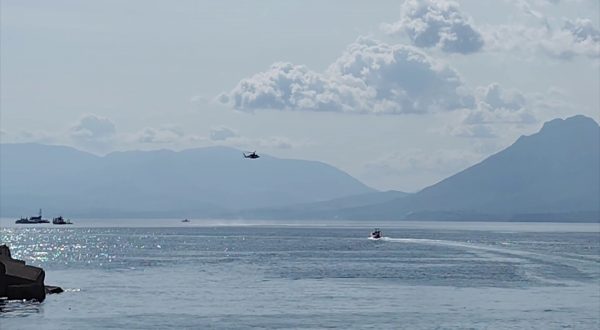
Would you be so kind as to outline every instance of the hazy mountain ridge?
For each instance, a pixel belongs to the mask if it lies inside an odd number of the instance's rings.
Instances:
[[[336,217],[352,219],[384,219],[388,220],[407,219],[432,220],[497,220],[600,221],[600,128],[594,120],[583,116],[575,116],[565,120],[557,119],[546,123],[538,133],[520,138],[511,146],[464,170],[408,197],[361,207],[346,208],[338,210]]]
[[[104,216],[142,217],[215,216],[237,209],[260,207],[278,207],[291,204],[309,203],[376,191],[343,172],[324,163],[311,161],[280,159],[264,155],[258,160],[243,159],[241,151],[232,148],[218,147],[190,149],[177,152],[168,150],[116,152],[100,157],[68,147],[31,144],[2,144],[0,149],[0,195],[2,216],[16,216],[34,213],[39,206],[51,213],[56,212],[77,216],[99,217]]]
[[[521,137],[509,147],[464,170],[414,194],[408,194],[396,191],[377,192],[345,173],[320,162],[280,159],[264,155],[258,160],[243,159],[239,150],[221,147],[190,149],[177,152],[168,150],[115,152],[101,157],[67,147],[30,144],[0,144],[0,216],[30,215],[40,206],[49,211],[77,216],[100,217],[203,217],[261,219],[453,220],[554,221],[600,221],[600,126],[592,119],[582,116],[575,116],[564,120],[558,119],[547,122],[538,133]]]

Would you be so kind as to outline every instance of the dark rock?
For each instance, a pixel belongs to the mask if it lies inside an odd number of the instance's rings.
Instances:
[[[13,259],[9,249],[6,245],[0,245],[0,297],[5,297],[10,300],[30,300],[34,299],[40,302],[44,300],[48,290],[52,293],[62,292],[62,289],[55,287],[48,287],[48,289],[44,286],[45,273],[42,268],[25,265],[25,261]]]
[[[61,287],[53,286],[45,286],[46,295],[47,294],[56,294],[64,292],[64,291]]]
[[[7,295],[6,291],[7,289],[6,269],[4,265],[4,264],[0,262],[0,298],[8,296]]]

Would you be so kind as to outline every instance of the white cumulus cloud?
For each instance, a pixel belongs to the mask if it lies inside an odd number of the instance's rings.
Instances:
[[[457,117],[458,121],[447,125],[445,129],[450,135],[462,137],[485,138],[498,137],[501,133],[496,130],[503,129],[507,125],[517,126],[534,124],[538,122],[537,112],[543,111],[537,102],[536,98],[532,96],[527,96],[517,90],[507,89],[496,83],[492,83],[487,86],[477,88],[476,92],[477,106],[473,109],[460,111]]]
[[[411,113],[423,113],[458,109],[473,106],[473,98],[456,71],[431,57],[414,47],[403,45],[391,45],[372,39],[362,37],[347,47],[343,54],[322,73],[312,71],[305,66],[288,63],[275,63],[266,71],[240,81],[234,89],[219,96],[218,101],[244,111],[263,109],[325,111],[356,113],[398,114]]]
[[[86,142],[93,141],[105,141],[110,139],[115,135],[116,131],[114,123],[110,119],[92,114],[88,114],[80,118],[78,122],[70,128],[70,135],[73,139]]]
[[[516,111],[524,107],[526,100],[523,94],[515,90],[508,90],[503,88],[497,83],[493,83],[485,87],[477,89],[481,93],[480,98],[485,107],[486,107],[493,111],[496,110],[505,109],[511,111]]]
[[[410,0],[403,3],[401,8],[401,12],[399,21],[389,24],[383,24],[382,29],[388,34],[395,35],[405,33],[410,39],[415,46],[428,48],[432,47],[436,47],[446,52],[467,54],[479,51],[484,46],[484,40],[482,36],[470,21],[470,19],[461,12],[458,3],[452,1],[438,0]]]
[[[591,20],[582,18],[578,18],[574,20],[565,20],[561,27],[552,27],[548,24],[543,24],[539,26],[513,25],[488,26],[484,28],[484,34],[488,50],[494,51],[539,54],[543,54],[553,58],[567,60],[579,56],[587,57],[593,59],[600,58],[600,30],[594,26]]]
[[[218,126],[220,127],[215,127],[211,129],[210,134],[210,139],[213,141],[222,141],[235,137],[239,136],[238,133],[234,130],[230,128],[223,126]]]

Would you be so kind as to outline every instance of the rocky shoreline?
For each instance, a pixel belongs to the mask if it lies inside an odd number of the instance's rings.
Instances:
[[[0,245],[0,298],[4,298],[10,300],[36,300],[41,302],[46,298],[46,294],[59,293],[63,291],[60,287],[52,286],[47,286],[44,284],[45,272],[42,268],[28,265],[25,264],[25,261],[12,258],[9,247],[5,245]]]

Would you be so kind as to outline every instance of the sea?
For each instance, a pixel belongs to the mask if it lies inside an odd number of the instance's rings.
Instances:
[[[74,225],[15,225],[13,219],[0,219],[0,243],[8,244],[14,257],[46,270],[46,285],[60,285],[66,292],[47,296],[45,302],[0,301],[0,329],[361,329],[600,329],[600,224],[468,222],[282,222],[252,222],[191,219],[187,224],[178,219],[73,219]],[[379,240],[368,239],[375,226],[382,230],[384,238]]]

